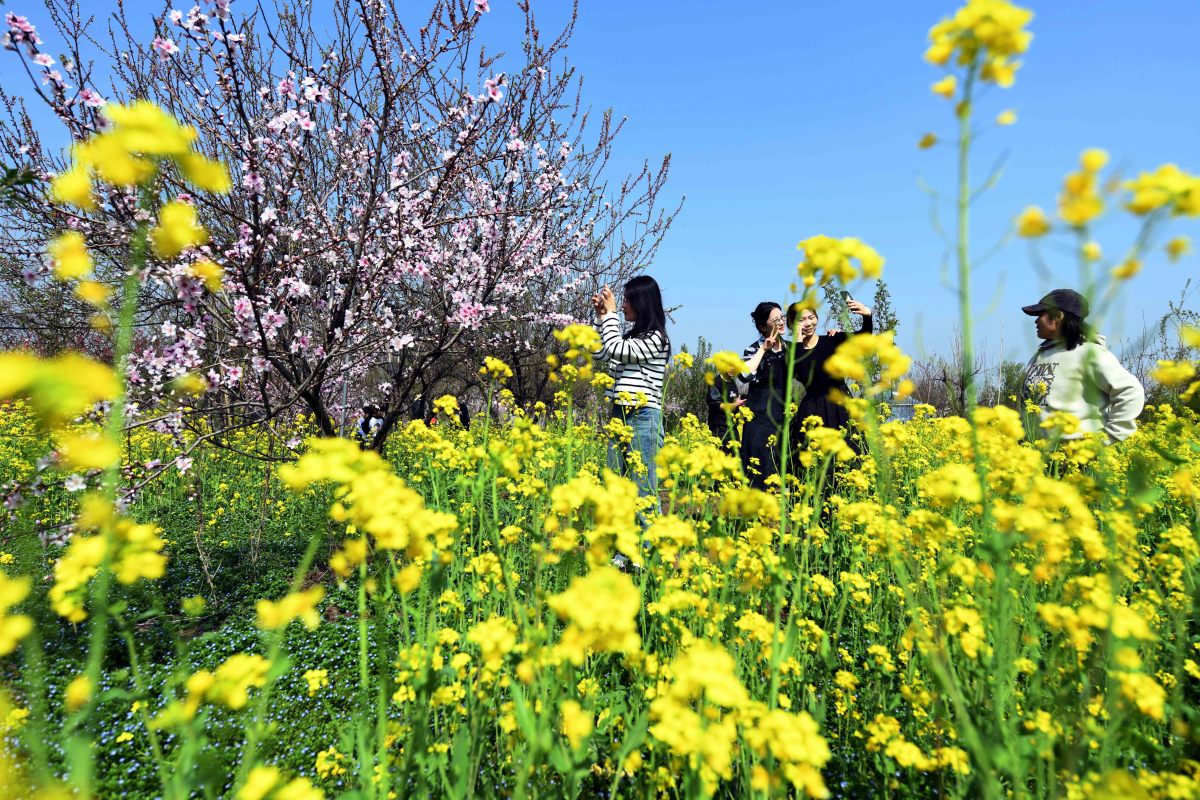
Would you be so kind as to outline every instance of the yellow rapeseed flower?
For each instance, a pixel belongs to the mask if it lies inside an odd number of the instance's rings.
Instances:
[[[166,542],[159,536],[162,530],[155,525],[147,523],[136,523],[127,519],[121,519],[115,524],[114,537],[118,544],[118,549],[113,565],[113,570],[120,582],[129,586],[141,579],[156,580],[164,575],[167,558],[161,551]]]
[[[716,373],[726,379],[731,379],[746,373],[747,366],[741,357],[731,351],[717,351],[704,362],[713,367]]]
[[[239,710],[247,704],[249,689],[261,687],[266,684],[266,676],[271,663],[258,654],[236,653],[220,665],[213,674],[213,681],[205,693],[208,700],[220,703],[234,710]]]
[[[1114,279],[1121,280],[1127,280],[1137,275],[1142,270],[1142,262],[1135,258],[1129,258],[1111,270],[1111,274]]]
[[[940,507],[948,507],[961,500],[970,503],[978,503],[982,498],[979,479],[973,467],[966,464],[952,463],[944,465],[925,474],[919,481],[922,493],[928,497],[933,505]]]
[[[931,85],[931,92],[946,99],[953,99],[957,88],[957,77],[954,75],[948,75]]]
[[[28,353],[16,352],[0,353],[0,400],[18,396],[27,397],[39,417],[48,424],[57,425],[81,414],[97,402],[114,399],[119,389],[119,382],[113,370],[108,366],[76,353],[68,353],[49,359],[41,359]]]
[[[568,622],[556,650],[572,663],[581,666],[589,652],[609,652],[632,653],[640,650],[641,642],[636,619],[641,603],[640,593],[629,576],[610,566],[601,566],[584,575],[573,578],[567,590],[548,599],[548,604],[560,617]]]
[[[830,759],[832,754],[815,721],[805,712],[794,713],[778,709],[769,710],[746,726],[744,736],[747,744],[762,760],[769,756],[796,791],[796,795],[814,798],[829,797],[829,792],[819,771]]]
[[[22,638],[29,634],[33,627],[32,619],[25,615],[12,614],[9,612],[25,599],[29,592],[30,582],[28,577],[9,578],[4,572],[0,572],[0,656],[5,656],[13,652]]]
[[[78,297],[88,304],[101,309],[106,306],[113,293],[113,288],[99,282],[85,279],[76,285],[75,292]]]
[[[1080,159],[1081,167],[1086,171],[1092,173],[1096,173],[1103,169],[1108,163],[1110,158],[1108,152],[1100,148],[1089,148],[1082,153]]]
[[[516,626],[511,620],[501,617],[492,617],[471,627],[466,637],[466,640],[479,646],[483,661],[493,669],[497,669],[503,659],[516,645]]]
[[[188,153],[197,135],[195,129],[181,124],[157,105],[147,100],[138,100],[128,105],[112,103],[105,106],[104,113],[114,124],[112,135],[118,136],[129,151],[150,155],[180,157]]]
[[[329,686],[328,671],[324,669],[309,669],[302,675],[308,686],[308,695],[311,697],[315,696],[321,689]]]
[[[51,240],[47,249],[52,261],[55,274],[60,280],[80,279],[91,275],[93,267],[93,260],[87,248],[83,234],[77,231],[68,231]]]
[[[50,190],[51,196],[54,200],[72,205],[85,210],[93,210],[97,207],[92,192],[92,184],[89,170],[85,166],[76,164],[59,174],[52,180]]]
[[[929,30],[930,46],[923,56],[932,64],[944,66],[957,54],[956,65],[964,67],[981,62],[980,80],[996,82],[999,86],[1010,86],[1020,62],[1011,60],[1015,56],[1026,52],[1033,36],[1025,28],[1033,17],[1032,12],[1014,5],[1006,0],[968,0],[952,17],[944,18]]]
[[[1162,384],[1168,386],[1180,385],[1188,382],[1196,376],[1196,365],[1189,361],[1179,361],[1159,360],[1155,369],[1150,372],[1152,378]]]
[[[91,183],[93,173],[114,186],[130,186],[146,184],[157,173],[157,159],[169,159],[177,165],[187,181],[198,188],[215,193],[227,193],[232,185],[225,164],[204,157],[190,149],[197,135],[193,128],[181,124],[161,108],[150,101],[139,100],[127,105],[112,103],[105,106],[104,112],[111,122],[106,130],[74,145],[72,149],[72,164],[54,179],[51,186],[51,195],[55,200],[86,209],[96,208]]]
[[[346,578],[361,564],[365,562],[369,552],[368,541],[364,538],[346,540],[343,544],[342,548],[331,556],[329,563],[331,569],[342,578]]]
[[[600,352],[602,345],[599,333],[593,326],[581,324],[572,324],[553,332],[554,338],[571,349],[592,353]]]
[[[107,183],[117,186],[133,186],[145,183],[155,175],[155,166],[153,162],[130,151],[126,142],[116,131],[109,131],[77,144],[72,148],[72,157],[75,163],[90,171],[94,171]]]
[[[83,604],[83,595],[88,583],[98,570],[105,552],[105,539],[101,536],[74,536],[65,552],[54,565],[55,584],[49,591],[49,598],[56,613],[74,623],[82,622],[88,616]]]
[[[187,181],[197,188],[217,194],[227,194],[231,188],[231,181],[228,169],[223,162],[211,160],[195,152],[187,152],[177,158],[176,162]]]
[[[1016,222],[1018,235],[1027,238],[1035,238],[1045,235],[1050,229],[1050,224],[1041,208],[1037,206],[1029,206],[1021,213]]]
[[[334,778],[346,774],[347,770],[341,763],[348,758],[332,746],[324,750],[318,752],[315,766],[318,776],[323,779]]]
[[[584,710],[579,703],[573,700],[565,700],[560,707],[562,732],[567,738],[572,749],[577,750],[591,735],[594,728],[594,719],[591,713]]]
[[[836,280],[844,284],[850,284],[860,276],[875,279],[881,277],[884,259],[878,252],[855,237],[834,238],[823,235],[817,235],[801,241],[796,248],[804,252],[805,258],[798,267],[798,273],[806,288]]]
[[[867,396],[875,396],[895,386],[907,373],[912,364],[912,359],[901,351],[894,341],[894,331],[890,331],[880,334],[862,334],[850,337],[840,344],[826,363],[825,370],[832,378],[849,379],[866,386]],[[877,381],[872,382],[872,372],[876,365],[880,368]]]
[[[399,592],[406,595],[418,588],[422,575],[422,570],[420,565],[412,564],[398,571],[394,579],[394,584]]]
[[[189,274],[193,277],[202,281],[210,292],[219,292],[223,288],[224,270],[221,266],[209,259],[200,259],[189,266]]]
[[[208,388],[208,382],[204,377],[196,373],[186,373],[174,379],[171,384],[173,390],[186,394],[197,396],[203,394]]]
[[[1167,242],[1165,250],[1169,258],[1172,262],[1177,261],[1179,258],[1192,252],[1192,244],[1190,238],[1184,234],[1173,238]]]
[[[186,615],[195,617],[203,613],[207,605],[207,601],[200,595],[189,597],[184,599],[181,604],[181,608]]]
[[[956,606],[946,610],[943,615],[947,634],[951,636],[957,635],[963,651],[968,657],[973,659],[977,658],[985,636],[982,617],[977,609],[960,606]]]
[[[1165,716],[1166,691],[1153,677],[1139,672],[1115,672],[1119,683],[1122,697],[1136,708],[1142,714],[1155,720],[1162,721]]]
[[[460,411],[458,400],[452,395],[442,395],[433,401],[432,406],[434,410],[448,421],[456,420]]]
[[[1101,214],[1104,208],[1104,202],[1097,189],[1097,179],[1094,172],[1086,171],[1068,174],[1064,182],[1064,187],[1058,198],[1058,216],[1073,227],[1082,227]],[[1083,161],[1089,161],[1086,152]]]
[[[1125,182],[1124,187],[1131,194],[1126,207],[1136,215],[1145,215],[1161,208],[1168,208],[1173,216],[1200,216],[1200,177],[1188,174],[1174,164],[1163,164],[1152,173],[1142,172],[1136,179]]]
[[[64,698],[66,708],[70,711],[76,711],[86,705],[91,698],[93,688],[90,679],[84,675],[77,675],[66,687]]]
[[[257,616],[257,626],[265,630],[275,630],[285,626],[298,617],[309,630],[315,629],[319,625],[320,619],[316,606],[325,595],[324,587],[313,586],[303,591],[291,593],[277,601],[259,599],[256,606]]]
[[[194,206],[175,199],[163,206],[159,213],[159,223],[150,233],[154,251],[159,257],[169,259],[179,255],[187,248],[201,244],[208,240],[208,232],[199,224]]]
[[[271,791],[281,781],[282,777],[280,770],[274,766],[259,765],[253,768],[247,778],[245,783],[237,794],[237,800],[264,800]]]
[[[117,463],[121,455],[120,447],[103,433],[95,431],[82,433],[72,431],[58,434],[57,448],[64,465],[73,470],[105,469]]]
[[[484,360],[484,365],[479,369],[479,374],[485,377],[501,382],[513,376],[513,370],[502,360],[488,355]]]

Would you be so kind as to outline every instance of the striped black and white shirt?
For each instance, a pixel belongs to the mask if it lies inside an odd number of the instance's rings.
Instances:
[[[661,333],[653,332],[645,336],[622,338],[618,314],[613,312],[601,316],[598,325],[603,347],[598,355],[600,360],[607,363],[607,370],[616,383],[606,391],[606,397],[619,405],[638,405],[638,395],[645,395],[647,407],[661,409],[662,391],[669,355],[669,344]],[[618,397],[622,393],[626,393],[634,399],[624,401]]]

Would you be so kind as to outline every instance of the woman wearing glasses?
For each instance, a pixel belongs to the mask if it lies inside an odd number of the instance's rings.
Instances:
[[[742,382],[748,386],[746,406],[754,416],[745,425],[742,436],[741,456],[744,471],[754,488],[764,489],[769,476],[778,475],[780,470],[779,459],[783,429],[787,374],[787,344],[783,337],[785,326],[785,316],[780,305],[769,300],[758,304],[751,316],[760,336],[744,350],[743,359],[747,365],[747,372],[741,376]]]

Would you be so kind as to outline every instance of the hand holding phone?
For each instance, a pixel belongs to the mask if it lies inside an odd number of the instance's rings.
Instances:
[[[848,309],[854,314],[865,317],[867,316],[871,316],[872,312],[870,308],[859,302],[854,300],[848,300],[847,305]]]

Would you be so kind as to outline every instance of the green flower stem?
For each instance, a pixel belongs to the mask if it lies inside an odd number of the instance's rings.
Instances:
[[[272,690],[279,675],[277,671],[287,626],[286,625],[274,631],[267,637],[269,670],[265,685],[259,690],[254,700],[252,712],[248,717],[244,727],[245,741],[235,779],[235,787],[242,787],[252,767],[256,765],[258,746],[267,725],[262,721],[268,707]],[[294,575],[288,592],[293,593],[298,592],[324,538],[322,534],[312,535]]]
[[[89,632],[88,654],[84,674],[92,693],[83,707],[68,717],[65,726],[70,783],[86,795],[93,793],[94,756],[89,737],[84,730],[96,706],[95,696],[108,639],[109,615],[108,599],[112,583],[111,557],[114,543],[110,529],[102,532],[106,540],[92,595],[92,621]],[[123,438],[126,401],[126,364],[131,347],[133,323],[137,306],[141,273],[145,265],[148,247],[148,223],[142,222],[136,228],[131,244],[130,266],[124,281],[116,331],[113,366],[118,385],[118,392],[112,402],[104,430],[107,439],[118,444]],[[121,477],[119,460],[104,470],[101,484],[103,497],[115,505]],[[148,190],[142,189],[140,205],[143,209],[151,206],[154,197]]]

